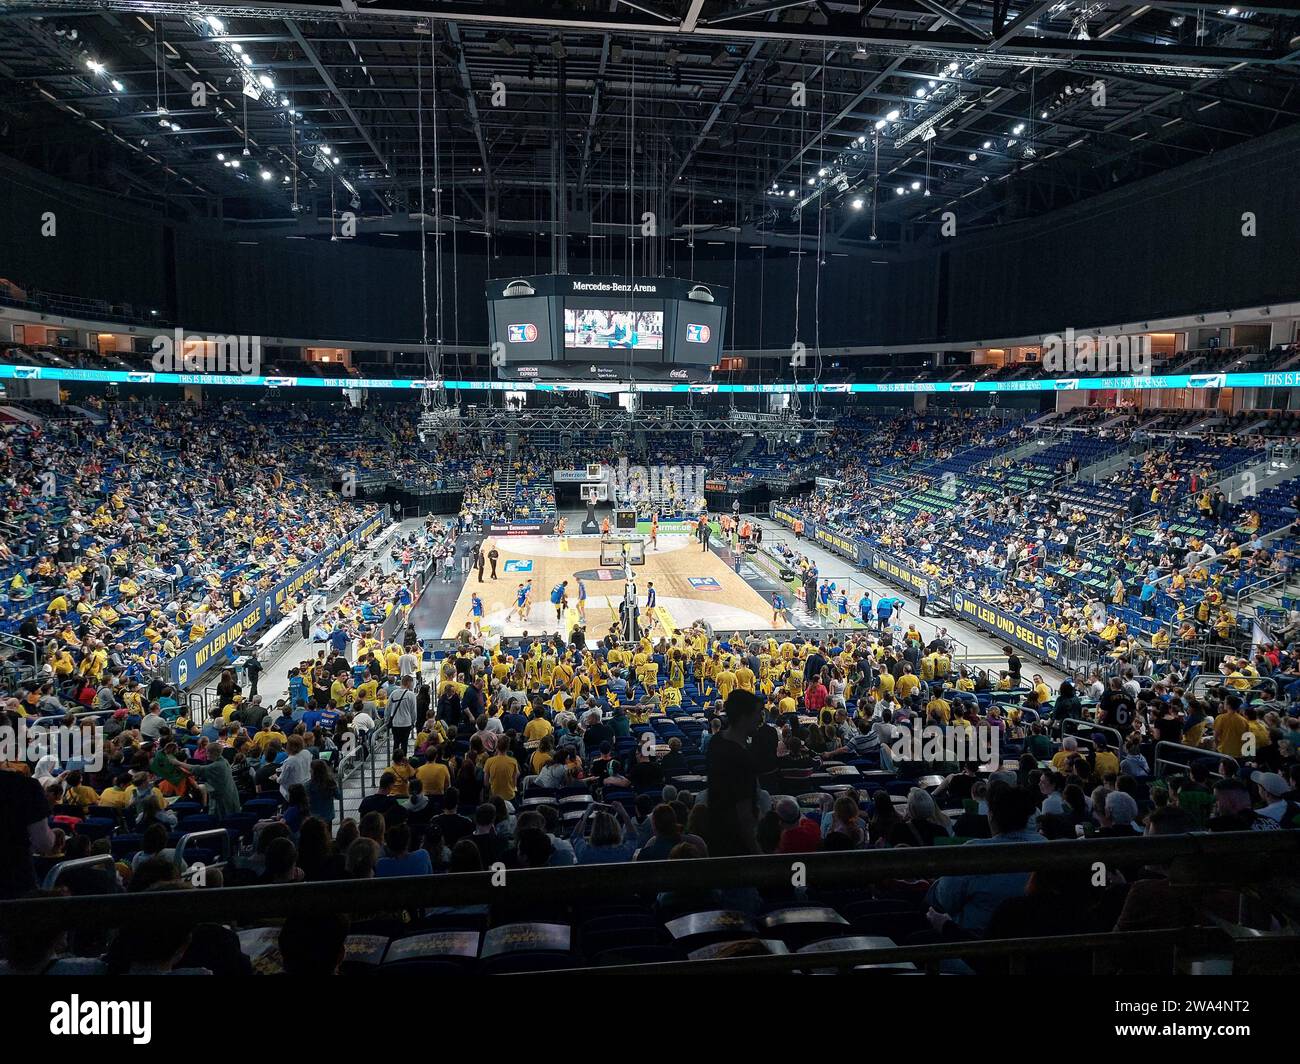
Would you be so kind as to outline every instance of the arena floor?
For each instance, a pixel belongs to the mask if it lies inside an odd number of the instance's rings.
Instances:
[[[484,551],[495,545],[499,552],[498,579],[493,581],[487,568],[481,584],[473,572],[460,591],[442,636],[453,637],[470,617],[472,595],[477,590],[483,601],[485,627],[492,633],[513,636],[528,633],[567,631],[577,619],[577,577],[581,573],[587,588],[587,632],[602,638],[616,619],[623,592],[623,571],[599,566],[599,536],[581,536],[511,536],[485,540]],[[657,614],[652,634],[669,634],[702,618],[720,632],[792,627],[785,619],[774,625],[771,605],[712,551],[702,552],[693,536],[660,534],[656,551],[647,544],[645,564],[635,568],[643,625],[647,623],[645,604],[647,588],[652,581],[657,593]],[[533,585],[532,605],[525,620],[506,619],[515,603],[517,586],[531,578]],[[549,598],[552,587],[569,579],[570,612],[558,622]]]

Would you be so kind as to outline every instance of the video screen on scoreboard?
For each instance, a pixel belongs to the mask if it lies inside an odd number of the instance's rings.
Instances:
[[[663,310],[611,309],[566,306],[564,310],[564,347],[569,350],[592,351],[611,350],[662,351],[664,346],[664,314]]]
[[[492,339],[504,345],[504,358],[510,362],[548,361],[555,358],[551,340],[551,302],[547,297],[536,296],[525,298],[490,300],[492,319]]]

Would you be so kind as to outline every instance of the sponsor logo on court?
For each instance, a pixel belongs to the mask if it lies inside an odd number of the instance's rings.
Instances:
[[[715,578],[709,577],[691,577],[687,579],[692,588],[699,590],[721,590],[721,585]]]
[[[504,564],[503,572],[508,573],[512,573],[531,572],[533,568],[533,560],[529,559],[507,559]]]

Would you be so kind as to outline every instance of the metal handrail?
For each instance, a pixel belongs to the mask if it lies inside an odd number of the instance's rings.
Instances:
[[[1065,726],[1073,724],[1082,726],[1093,732],[1101,731],[1115,737],[1115,741],[1112,745],[1113,750],[1122,751],[1124,747],[1124,740],[1122,734],[1116,729],[1090,721],[1077,718],[1064,718],[1061,723],[1063,737],[1066,733]],[[1095,746],[1092,738],[1081,734],[1076,731],[1070,731],[1068,734],[1080,741],[1087,743],[1091,746]]]
[[[246,918],[264,921],[278,914],[373,913],[405,908],[520,902],[536,905],[659,892],[734,888],[789,889],[790,855],[757,855],[684,861],[629,862],[510,870],[503,882],[493,871],[423,876],[231,887],[216,890],[19,899],[0,904],[0,930],[48,928],[115,927],[137,920],[229,921]],[[1076,839],[1031,843],[992,843],[982,846],[916,847],[799,854],[809,882],[821,890],[858,888],[887,880],[1093,868],[1097,862],[1107,867],[1193,861],[1222,882],[1253,882],[1262,861],[1279,874],[1300,857],[1300,832],[1251,832],[1247,831],[1102,839]]]
[[[100,854],[83,858],[65,860],[59,862],[49,869],[42,883],[42,889],[48,891],[55,888],[60,878],[67,872],[82,868],[103,867],[110,871],[115,873],[115,861],[111,854]]]
[[[1198,759],[1211,758],[1221,762],[1227,762],[1233,770],[1229,773],[1219,772],[1212,773],[1225,778],[1236,775],[1238,763],[1234,758],[1216,751],[1203,749],[1169,741],[1160,741],[1156,743],[1154,768],[1156,777],[1163,777],[1162,766],[1167,765],[1186,770],[1191,762],[1173,760],[1161,757],[1162,749],[1169,751],[1175,750],[1184,751],[1193,755]]]
[[[231,851],[231,842],[229,832],[223,828],[215,828],[183,834],[175,849],[175,865],[183,874],[189,869],[184,859],[184,853],[189,844],[205,839],[220,839],[221,863],[229,862]]]

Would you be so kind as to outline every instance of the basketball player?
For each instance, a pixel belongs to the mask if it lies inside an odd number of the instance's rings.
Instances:
[[[784,617],[786,609],[786,605],[783,594],[778,591],[772,593],[773,619],[773,626],[776,626]]]
[[[846,590],[842,590],[838,600],[837,609],[840,627],[848,626],[849,604]]]
[[[556,617],[558,623],[561,620],[563,611],[568,604],[567,591],[568,581],[564,580],[553,588],[550,594],[550,600],[552,604],[556,606]]]
[[[653,550],[657,550],[657,539],[659,519],[658,512],[652,514],[650,529],[650,542]]]
[[[471,615],[470,622],[472,627],[473,633],[476,637],[482,635],[482,620],[484,613],[483,603],[478,593],[476,591],[472,594],[471,603]]]
[[[587,591],[583,580],[579,577],[577,592],[577,605],[578,613],[581,625],[585,627],[587,623],[586,610]]]
[[[652,581],[647,583],[647,596],[646,607],[647,611],[652,610],[656,607],[657,601],[657,594]]]
[[[523,583],[517,584],[515,605],[509,610],[506,617],[507,622],[513,619],[517,616],[521,622],[525,617],[525,605],[527,598],[527,592]]]

